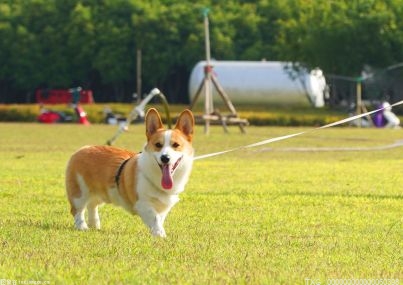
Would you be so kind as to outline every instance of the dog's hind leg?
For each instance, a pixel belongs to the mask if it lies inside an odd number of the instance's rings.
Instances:
[[[79,230],[87,230],[88,226],[85,220],[85,209],[87,205],[89,197],[89,192],[81,176],[78,176],[77,179],[73,179],[71,174],[66,181],[66,188],[69,199],[71,206],[71,214],[73,214],[75,227]]]
[[[85,221],[85,205],[84,207],[76,208],[76,214],[74,214],[74,221],[76,229],[81,230],[88,230],[88,226],[86,222]]]
[[[83,195],[79,198],[72,199],[71,204],[72,204],[71,208],[71,212],[74,218],[74,221],[76,229],[81,230],[88,230],[88,226],[86,222],[85,221],[85,210],[87,206],[88,200],[88,199],[87,195]]]
[[[88,226],[99,230],[101,227],[100,220],[98,212],[98,207],[100,203],[96,200],[92,200],[88,205],[87,207],[88,213]]]

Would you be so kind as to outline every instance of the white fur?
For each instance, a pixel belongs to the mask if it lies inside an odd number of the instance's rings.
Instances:
[[[166,236],[163,225],[166,217],[170,210],[179,200],[179,194],[183,192],[191,171],[193,161],[193,157],[183,153],[174,151],[169,144],[171,135],[171,131],[165,131],[164,147],[158,152],[148,152],[145,148],[140,156],[138,162],[138,178],[137,185],[138,201],[136,202],[135,209],[145,224],[149,226],[152,235],[162,237]],[[160,158],[164,154],[169,155],[173,164],[182,157],[181,161],[173,174],[175,183],[172,189],[168,190],[163,189],[160,184],[161,170],[157,163],[161,163]],[[159,213],[154,209],[152,201],[156,201],[165,206],[165,210]]]
[[[80,230],[86,230],[88,229],[88,225],[85,221],[85,208],[87,207],[89,196],[89,191],[87,186],[82,176],[78,174],[77,175],[77,181],[80,187],[81,191],[81,197],[79,198],[74,199],[74,203],[77,210],[77,212],[74,218],[75,223],[75,227]]]
[[[119,195],[118,190],[116,187],[112,187],[114,188],[109,188],[108,195],[111,201],[114,205],[117,205],[122,207],[129,212],[133,214],[135,213],[130,204],[128,203]]]

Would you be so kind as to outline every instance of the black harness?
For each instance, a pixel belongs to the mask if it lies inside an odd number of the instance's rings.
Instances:
[[[115,182],[118,188],[119,188],[119,182],[121,174],[124,168],[127,163],[132,157],[130,157],[128,158],[122,162],[117,171],[115,177]]]

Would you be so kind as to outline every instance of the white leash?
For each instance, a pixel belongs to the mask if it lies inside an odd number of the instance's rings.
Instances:
[[[383,145],[379,146],[365,147],[297,147],[275,148],[263,148],[254,152],[266,152],[270,151],[277,152],[328,152],[332,151],[343,152],[348,152],[355,151],[353,152],[378,151],[387,150],[395,148],[402,147],[403,145],[403,140],[398,140],[391,144]]]
[[[255,143],[243,146],[241,146],[226,150],[198,156],[194,157],[193,161],[194,160],[198,160],[216,156],[239,150],[255,147],[268,144],[279,141],[284,140],[304,134],[318,130],[324,129],[336,126],[341,125],[372,114],[383,110],[388,107],[383,107],[378,109],[358,115],[353,116],[342,120],[319,127],[309,130],[301,132],[283,136],[273,138],[265,140]],[[390,107],[398,106],[403,104],[403,100],[390,105]]]

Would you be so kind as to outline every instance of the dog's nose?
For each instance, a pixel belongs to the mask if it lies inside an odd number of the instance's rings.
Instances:
[[[166,154],[162,154],[160,158],[162,163],[169,163],[170,159],[170,156]]]

